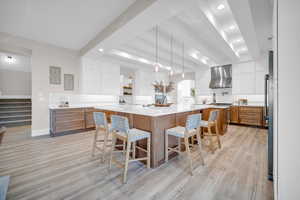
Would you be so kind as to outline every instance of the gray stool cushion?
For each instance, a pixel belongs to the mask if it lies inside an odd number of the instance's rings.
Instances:
[[[6,196],[8,188],[10,177],[8,176],[3,176],[1,177],[0,178],[0,200],[5,200],[6,198]]]

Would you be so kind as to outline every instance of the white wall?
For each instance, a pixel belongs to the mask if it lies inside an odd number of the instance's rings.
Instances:
[[[80,80],[81,86],[81,90],[80,90],[82,94],[105,95],[113,95],[120,96],[120,66],[108,60],[102,58],[96,59],[95,58],[83,57],[81,60],[81,82]]]
[[[142,68],[144,69],[139,69],[135,71],[134,80],[134,89],[133,93],[134,93],[133,103],[136,104],[147,104],[152,103],[154,102],[154,98],[153,98],[155,94],[154,88],[152,84],[156,81],[163,81],[166,85],[169,81],[169,77],[167,72],[163,71],[158,72],[154,72],[153,69],[146,69]]]
[[[300,0],[278,0],[278,51],[274,54],[278,54],[278,78],[275,82],[276,85],[278,80],[278,99],[277,116],[278,124],[275,124],[275,128],[278,129],[278,147],[278,200],[300,200],[300,194],[299,183],[300,177],[300,161],[299,157],[300,153],[300,147],[299,143],[300,139],[299,128],[298,124],[300,120],[300,108],[298,101],[300,98],[300,80],[299,76],[300,72],[299,62],[300,48],[300,26],[299,22],[300,16]]]
[[[251,101],[259,101],[263,102],[264,98],[264,78],[268,71],[268,64],[267,55],[263,55],[260,59],[253,61],[235,64],[232,65],[232,90],[225,89],[221,91],[220,89],[216,89],[212,90],[209,87],[211,76],[210,68],[202,69],[196,71],[195,77],[196,91],[197,98],[198,103],[202,102],[202,99],[207,99],[211,102],[211,96],[214,91],[217,95],[217,100],[221,100],[225,102],[231,102],[242,96],[247,98]],[[222,92],[226,92],[229,94],[224,96],[220,95]]]
[[[0,33],[0,46],[8,46],[24,48],[28,49],[32,52],[31,59],[32,81],[32,135],[47,134],[49,131],[49,111],[48,107],[49,101],[49,94],[53,92],[57,92],[69,94],[73,94],[79,92],[79,71],[80,61],[78,52],[65,49],[32,41],[2,33]],[[49,85],[49,66],[60,66],[62,69],[62,81],[63,79],[63,74],[66,73],[74,74],[75,82],[74,88],[75,87],[74,91],[64,92],[63,84],[59,85]]]
[[[16,95],[21,96],[19,95],[31,96],[31,72],[15,71],[3,69],[0,69],[0,96],[3,95]]]

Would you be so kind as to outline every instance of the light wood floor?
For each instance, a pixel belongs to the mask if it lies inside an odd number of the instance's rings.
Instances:
[[[246,199],[257,200],[273,200],[273,193],[272,182],[267,181],[267,131],[262,129],[236,126],[230,126],[226,135],[221,138],[223,148],[214,154],[204,151],[205,166],[200,166],[200,160],[196,162],[196,166],[194,176],[189,176],[187,161],[182,157],[173,159],[156,169],[146,169],[142,164],[130,163],[127,184],[122,185],[121,180],[122,170],[115,167],[108,173],[106,164],[101,164],[97,158],[91,158],[92,132],[88,132],[52,138],[48,137],[34,138],[28,137],[31,127],[22,127],[9,129],[0,148],[0,175],[11,175],[11,180],[8,193],[8,199],[119,199],[140,199],[162,200],[166,199],[179,200],[193,199],[200,200],[242,200]]]

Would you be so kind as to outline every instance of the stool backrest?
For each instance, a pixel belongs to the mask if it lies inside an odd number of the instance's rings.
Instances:
[[[107,121],[106,114],[102,112],[95,112],[93,113],[94,121],[96,126],[102,126],[106,128],[107,126]]]
[[[129,125],[128,118],[126,117],[115,115],[111,115],[111,130],[114,131],[122,132],[127,133],[129,132]]]
[[[193,115],[189,115],[187,118],[186,123],[186,128],[188,131],[194,129],[198,129],[196,128],[200,127],[201,122],[201,118],[202,118],[201,114],[191,114]]]
[[[220,110],[214,110],[210,112],[209,119],[208,121],[216,121],[218,117],[219,111]]]

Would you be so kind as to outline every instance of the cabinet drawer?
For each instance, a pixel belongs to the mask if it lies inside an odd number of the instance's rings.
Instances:
[[[83,120],[76,120],[74,121],[62,122],[58,122],[56,123],[55,132],[61,132],[75,130],[84,129],[85,127],[85,121]]]
[[[84,112],[74,112],[72,113],[65,113],[57,114],[55,117],[56,122],[68,121],[79,120],[84,120]]]
[[[251,125],[260,126],[262,125],[262,121],[261,120],[253,119],[241,118],[240,121],[241,124]]]

